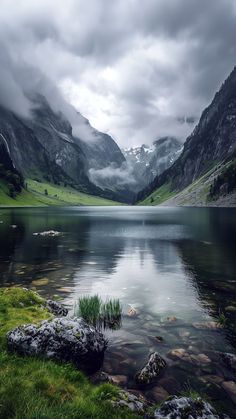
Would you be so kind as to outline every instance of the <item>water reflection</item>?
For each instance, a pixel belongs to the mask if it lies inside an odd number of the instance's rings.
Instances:
[[[209,367],[189,365],[183,362],[171,363],[164,377],[165,382],[175,379],[180,387],[184,386],[191,376],[192,386],[208,391],[203,379],[208,374],[221,374],[224,370],[224,379],[232,379],[231,372],[220,365],[220,369],[214,359],[216,351],[235,352],[236,307],[235,303],[236,287],[235,239],[236,231],[236,211],[232,209],[156,208],[60,208],[1,210],[0,239],[0,262],[1,286],[21,285],[38,290],[42,295],[62,297],[72,310],[79,296],[99,294],[104,300],[108,297],[121,299],[124,313],[121,330],[109,332],[110,346],[105,356],[104,369],[108,372],[127,375],[129,379],[129,386],[133,386],[133,376],[150,351],[157,350],[165,357],[170,350],[181,347],[191,352],[208,354],[212,361]],[[221,310],[226,314],[228,321],[226,328],[218,332],[197,330],[193,327],[193,323],[216,319]],[[63,236],[53,237],[35,237],[32,233],[52,229],[63,232]],[[133,317],[127,315],[131,306],[135,308],[137,315]],[[232,400],[226,400],[227,408],[232,411]],[[171,393],[171,384],[165,384],[165,390]],[[162,336],[163,344],[158,343],[156,336]],[[223,398],[227,396],[222,389],[218,389]],[[168,322],[168,317],[176,320]],[[18,225],[14,230],[12,224]]]

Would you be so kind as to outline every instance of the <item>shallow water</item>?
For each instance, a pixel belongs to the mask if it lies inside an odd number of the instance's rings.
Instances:
[[[233,395],[223,389],[222,382],[235,380],[233,372],[220,362],[217,351],[236,353],[236,213],[235,209],[202,208],[128,207],[72,207],[68,208],[0,209],[0,286],[17,285],[35,289],[43,296],[62,297],[72,313],[79,295],[98,294],[104,299],[108,297],[120,298],[123,308],[122,326],[120,330],[104,332],[109,336],[109,347],[105,355],[104,370],[110,373],[127,375],[129,388],[135,388],[133,377],[152,351],[157,350],[166,358],[168,366],[157,384],[171,394],[192,388],[206,395],[225,411],[234,416]],[[168,356],[169,351],[181,347],[192,355],[206,354],[210,362],[205,363],[172,359]],[[217,321],[222,312],[226,317],[226,324],[222,330],[199,330],[192,325],[197,322]],[[59,237],[34,237],[33,233],[52,229],[63,232]],[[132,306],[138,314],[132,318],[126,315]],[[156,399],[151,387],[146,392],[147,396]],[[160,344],[155,336],[160,336],[165,340]]]

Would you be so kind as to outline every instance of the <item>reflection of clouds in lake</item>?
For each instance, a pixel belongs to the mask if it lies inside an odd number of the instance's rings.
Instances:
[[[112,272],[107,273],[104,269],[99,269],[99,258],[97,265],[88,267],[86,269],[82,267],[75,277],[75,284],[77,295],[86,294],[100,294],[104,300],[108,297],[120,298],[125,307],[129,304],[141,307],[143,311],[153,314],[175,313],[179,317],[184,316],[191,317],[196,309],[196,300],[195,291],[188,282],[182,266],[182,262],[173,244],[161,242],[155,248],[153,253],[149,242],[145,239],[139,241],[134,247],[132,242],[128,239],[125,244],[119,259],[116,259],[116,265]]]

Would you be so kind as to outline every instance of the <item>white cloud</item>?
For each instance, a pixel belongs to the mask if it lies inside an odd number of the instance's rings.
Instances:
[[[24,68],[23,62],[36,68],[45,75],[60,89],[63,96],[71,101],[81,113],[87,117],[95,127],[110,134],[123,146],[149,143],[160,135],[174,135],[183,138],[190,132],[192,126],[180,123],[178,118],[182,116],[199,116],[202,110],[209,102],[213,94],[230,71],[235,63],[236,49],[235,0],[210,0],[203,2],[196,0],[173,0],[169,2],[162,0],[149,0],[145,3],[138,0],[86,0],[42,0],[36,3],[29,0],[1,0],[0,29],[0,39],[14,63],[13,67],[5,61],[5,56],[1,54],[1,72],[0,95],[5,104],[25,114],[29,113],[28,104],[22,92],[22,85],[30,83],[21,71],[13,70]],[[85,126],[83,135],[87,135]],[[54,98],[51,94],[52,103]]]

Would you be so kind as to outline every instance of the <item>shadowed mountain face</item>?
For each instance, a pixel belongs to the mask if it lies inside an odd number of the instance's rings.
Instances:
[[[156,177],[152,183],[138,195],[138,200],[142,199],[150,194],[152,191],[166,183],[171,183],[171,190],[180,191],[193,182],[209,170],[215,165],[228,159],[233,158],[236,148],[236,66],[230,75],[216,94],[211,104],[203,112],[199,122],[190,136],[186,140],[182,153],[173,165],[161,175]]]
[[[5,108],[0,107],[0,128],[1,140],[5,145],[6,150],[13,165],[24,178],[30,178],[58,183],[63,182],[68,184],[81,191],[117,200],[129,202],[129,194],[123,194],[119,187],[116,194],[116,184],[109,190],[106,185],[100,184],[98,188],[90,178],[90,170],[100,170],[112,165],[118,169],[125,162],[125,158],[116,143],[111,137],[96,130],[90,126],[89,122],[72,108],[74,120],[78,119],[78,127],[73,135],[71,124],[63,113],[54,111],[44,97],[37,95],[32,99],[32,115],[29,119],[21,118]],[[81,138],[78,136],[81,128]]]

